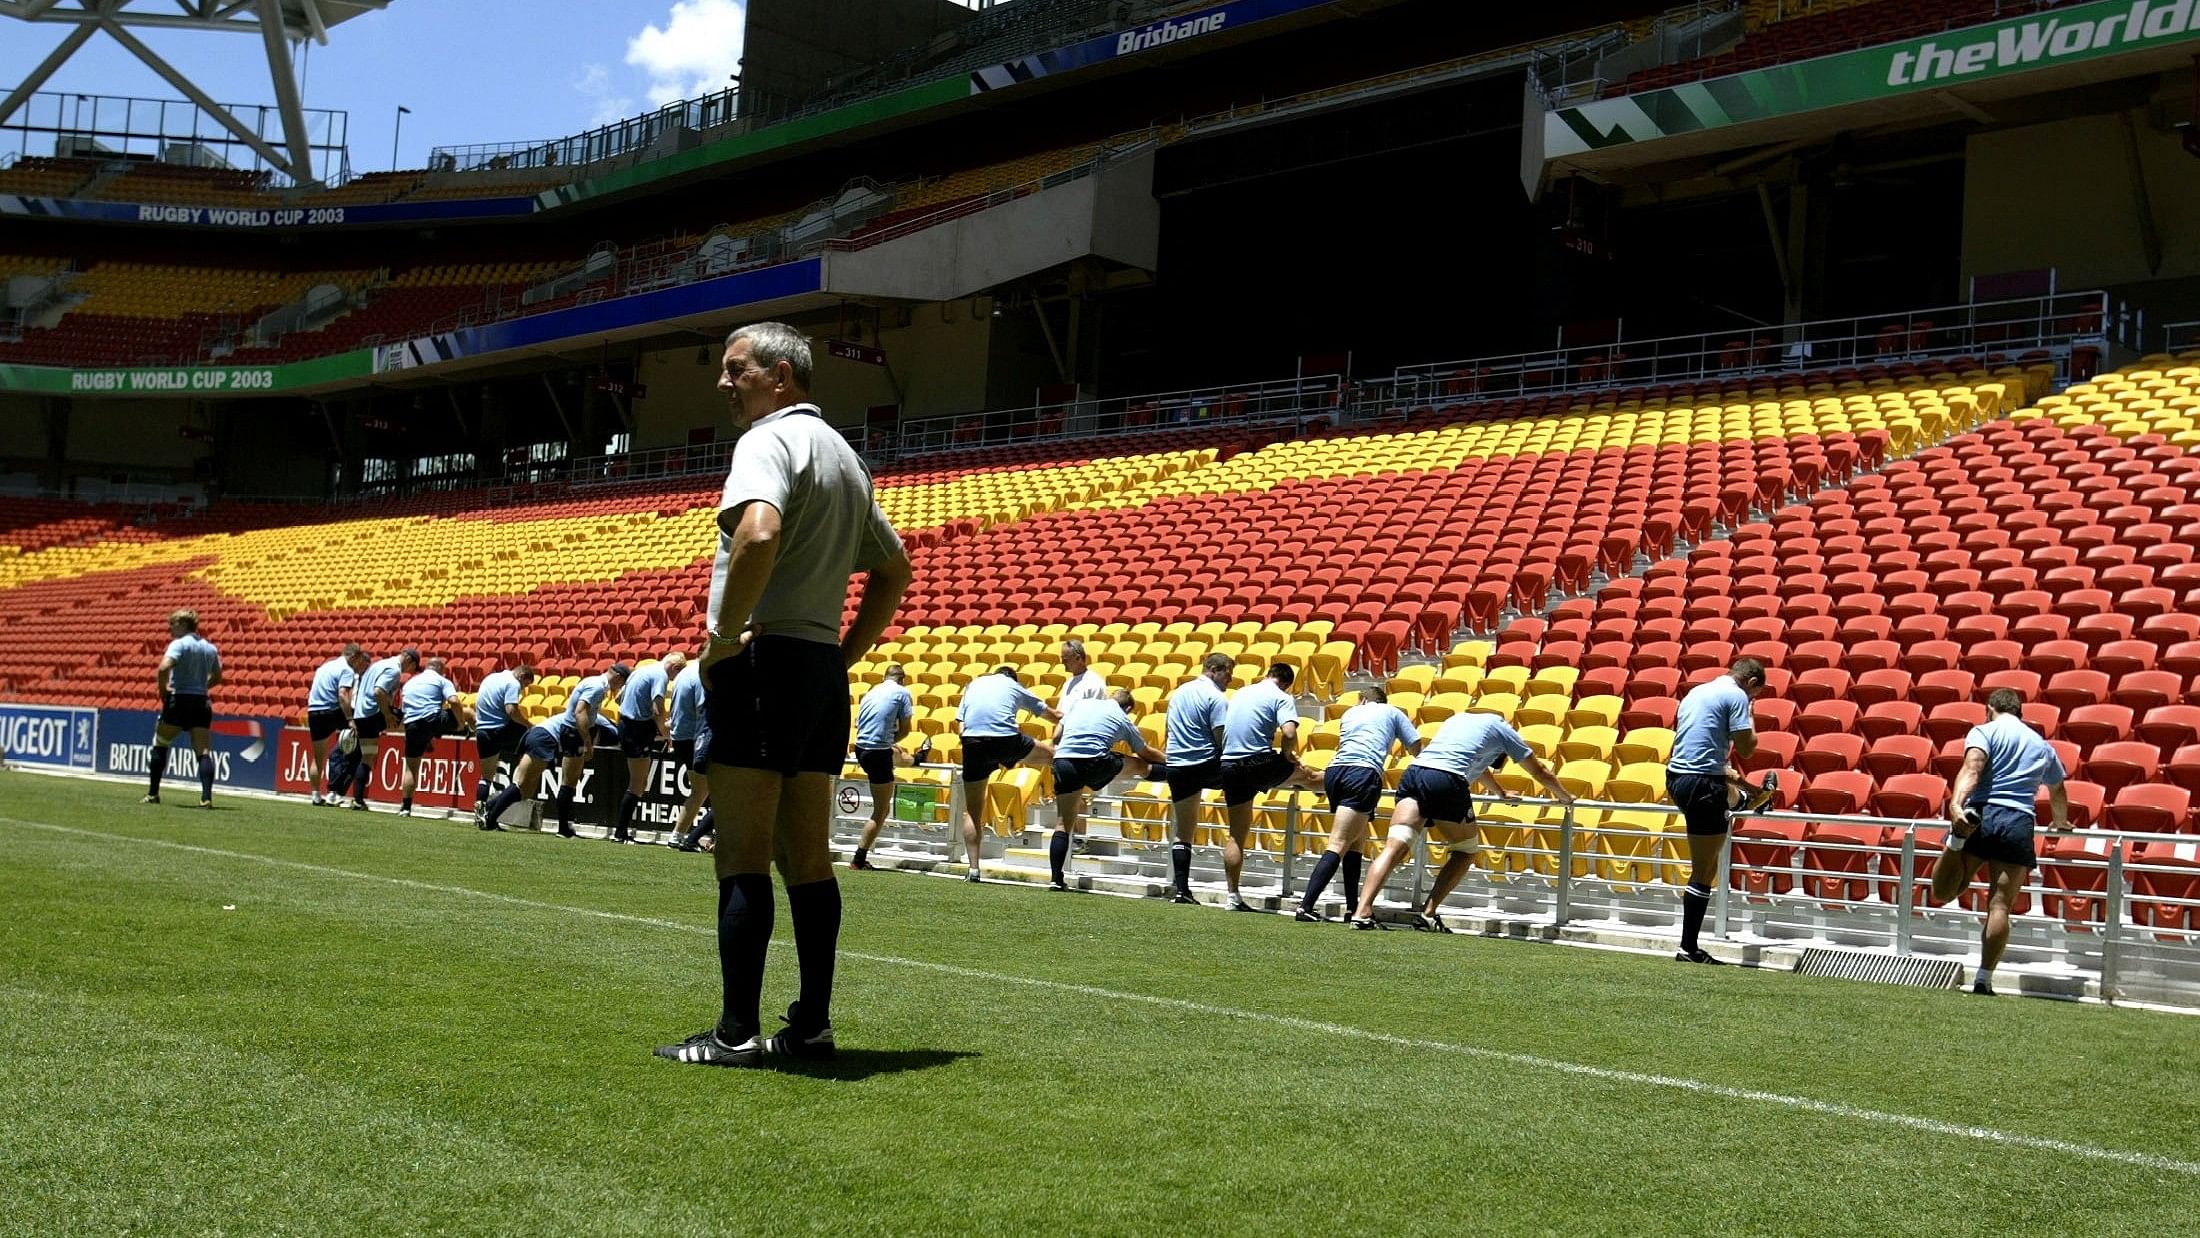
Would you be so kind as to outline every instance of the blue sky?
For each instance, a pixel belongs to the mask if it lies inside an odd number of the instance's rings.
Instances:
[[[421,167],[432,147],[537,140],[573,134],[670,101],[723,87],[741,54],[741,0],[394,0],[386,10],[357,17],[332,30],[329,46],[312,46],[303,64],[305,106],[348,111],[348,140],[354,173],[389,168],[396,107],[405,105],[398,166]],[[140,30],[143,41],[225,104],[273,103],[264,54],[257,36],[222,32]],[[176,99],[175,90],[107,36],[97,34],[43,89],[47,91]],[[68,31],[65,26],[0,20],[0,87],[19,84]],[[0,154],[21,150],[22,134],[0,131]],[[164,6],[138,0],[150,12]]]

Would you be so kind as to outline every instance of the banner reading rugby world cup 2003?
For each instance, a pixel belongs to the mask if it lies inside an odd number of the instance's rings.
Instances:
[[[96,767],[97,711],[83,707],[0,703],[0,759],[6,762],[90,771]]]
[[[2200,42],[2200,0],[2104,0],[1824,57],[1553,110],[1543,127],[1545,159],[1553,159],[1778,116],[1871,101],[2100,58]]]
[[[373,352],[363,350],[271,366],[207,366],[80,369],[0,364],[0,389],[88,397],[183,397],[192,398],[276,395],[367,377],[373,370]]]

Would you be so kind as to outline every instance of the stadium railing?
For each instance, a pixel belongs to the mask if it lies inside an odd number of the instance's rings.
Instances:
[[[1976,881],[1944,908],[1931,906],[1927,895],[1947,827],[1945,818],[1903,818],[1768,811],[1735,813],[1706,930],[1723,939],[1747,931],[1746,952],[1820,946],[1955,958],[1975,956],[1986,887]],[[2035,836],[2041,864],[2014,908],[2006,964],[2028,971],[2032,988],[2055,995],[2195,1006],[2200,994],[2200,836],[2041,827]],[[1674,830],[1603,822],[1608,813],[1678,820],[1671,804],[1577,799],[1571,806],[1525,797],[1475,795],[1481,840],[1475,866],[1444,906],[1446,913],[1546,922],[1550,931],[1642,928],[1657,936],[1676,923],[1687,858]],[[1303,892],[1300,866],[1319,855],[1329,834],[1329,814],[1293,795],[1287,804],[1256,803],[1244,890],[1288,904]],[[1166,803],[1131,794],[1101,793],[1091,799],[1086,818],[1089,842],[1093,826],[1116,828],[1122,848],[1148,882],[1167,871]],[[922,766],[946,778],[930,822],[890,815],[883,842],[906,842],[953,863],[962,855],[958,824],[966,801],[958,766]],[[1383,893],[1416,909],[1422,904],[1439,861],[1425,833]],[[838,831],[846,842],[869,820],[869,787],[861,778],[843,779]],[[1053,829],[1050,805],[1034,795],[1008,836]],[[1194,845],[1198,872],[1218,862],[1214,845]],[[1379,845],[1389,814],[1379,811],[1369,830]],[[1158,804],[1163,816],[1136,816],[1131,808]]]
[[[1546,394],[1906,362],[1958,356],[2040,354],[2035,359],[2056,361],[2059,379],[2069,380],[2104,359],[2112,338],[2121,338],[2136,312],[2102,291],[2092,290],[1736,330],[1732,329],[1646,339],[1620,339],[1513,354],[1402,366],[1390,378],[1366,383],[1356,402],[1360,409],[1438,405],[1492,397]]]
[[[2187,321],[2162,324],[2165,351],[2180,354],[2200,349],[2200,320]]]

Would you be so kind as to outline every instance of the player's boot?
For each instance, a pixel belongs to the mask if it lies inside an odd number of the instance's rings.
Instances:
[[[719,1036],[717,1027],[713,1026],[676,1045],[658,1046],[654,1055],[682,1063],[729,1067],[751,1067],[761,1065],[764,1054],[763,1043],[754,1035],[737,1044],[729,1044]]]
[[[837,1050],[829,1021],[813,1026],[803,1018],[801,1004],[798,1000],[791,1004],[782,1021],[788,1025],[762,1042],[765,1055],[812,1059],[831,1058]]]

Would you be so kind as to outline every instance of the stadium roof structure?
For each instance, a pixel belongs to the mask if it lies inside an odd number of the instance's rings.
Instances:
[[[27,22],[74,26],[55,49],[0,102],[2,124],[98,32],[106,33],[262,157],[300,184],[312,181],[311,147],[288,44],[310,38],[325,46],[331,28],[354,17],[386,8],[390,0],[143,0],[0,0],[0,16]],[[148,47],[131,29],[177,29],[257,34],[262,40],[284,132],[287,155],[270,146],[184,74]]]

